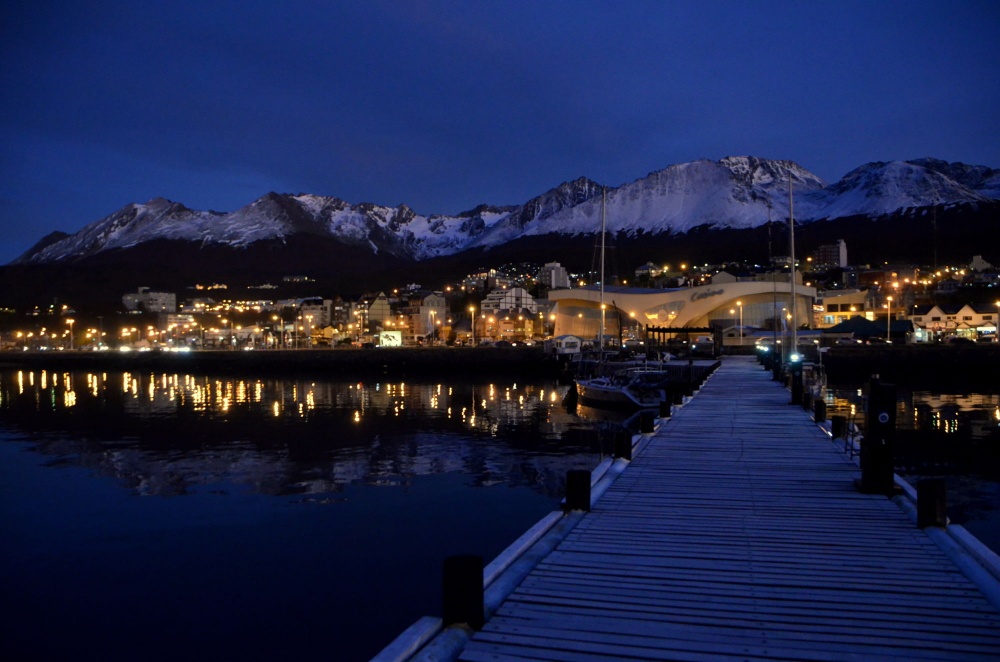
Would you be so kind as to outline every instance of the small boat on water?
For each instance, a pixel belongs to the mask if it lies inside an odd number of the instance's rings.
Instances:
[[[640,368],[630,368],[611,375],[580,379],[576,380],[577,399],[580,403],[591,407],[633,410],[659,407],[660,403],[666,399],[666,387],[669,375],[665,372]]]

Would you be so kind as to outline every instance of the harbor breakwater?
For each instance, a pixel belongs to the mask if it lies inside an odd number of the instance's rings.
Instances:
[[[863,383],[876,373],[884,381],[915,386],[956,388],[963,387],[992,390],[1000,389],[1000,346],[994,343],[953,345],[938,344],[930,345],[880,345],[836,346],[823,353],[822,361],[829,383]]]
[[[290,374],[337,380],[381,377],[396,379],[408,379],[458,376],[483,378],[508,377],[518,379],[558,377],[560,366],[539,347],[414,347],[410,348],[318,349],[241,351],[205,350],[186,352],[101,352],[85,351],[5,352],[0,355],[0,368],[125,372],[147,371],[257,376]]]

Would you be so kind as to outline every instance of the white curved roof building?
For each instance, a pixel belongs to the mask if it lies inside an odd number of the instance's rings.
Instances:
[[[623,326],[631,324],[678,328],[740,325],[742,312],[742,326],[760,327],[773,318],[784,319],[791,314],[790,283],[770,281],[742,281],[729,283],[670,289],[651,289],[624,287],[605,287],[605,335],[617,335],[619,318]],[[597,338],[601,324],[600,291],[595,285],[581,288],[555,290],[549,291],[549,299],[555,302],[555,335],[570,334],[585,338]],[[810,324],[816,290],[796,283],[796,327]]]

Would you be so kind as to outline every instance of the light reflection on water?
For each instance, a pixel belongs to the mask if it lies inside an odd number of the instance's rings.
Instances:
[[[121,479],[139,494],[181,494],[197,486],[232,481],[266,494],[318,493],[336,491],[355,481],[387,485],[405,483],[414,476],[453,471],[469,473],[481,484],[526,484],[549,495],[556,495],[566,470],[596,463],[595,437],[560,405],[566,389],[555,384],[485,383],[338,382],[295,379],[242,379],[179,374],[14,372],[0,373],[0,418],[35,436],[40,452],[67,457],[80,456],[83,461]]]
[[[0,605],[14,634],[4,643],[17,659],[71,659],[81,651],[104,660],[199,658],[257,660],[310,658],[318,653],[344,660],[367,659],[420,617],[440,613],[440,564],[447,555],[470,552],[491,560],[540,518],[558,508],[567,470],[594,468],[614,439],[562,408],[564,388],[553,383],[328,381],[304,379],[253,379],[177,374],[23,371],[0,371],[0,517],[10,541],[0,548]]]
[[[927,477],[945,478],[948,488],[948,512],[952,522],[962,524],[992,549],[1000,554],[1000,395],[995,392],[944,393],[898,388],[896,411],[897,428],[894,445],[896,472],[914,482]],[[828,388],[826,395],[828,416],[844,415],[864,433],[867,386]]]

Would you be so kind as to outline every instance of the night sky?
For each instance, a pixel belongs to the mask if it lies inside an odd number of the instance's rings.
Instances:
[[[483,204],[516,204],[581,175],[614,187],[676,163],[738,154],[794,160],[830,183],[863,163],[927,156],[1000,168],[1000,2],[875,2],[431,1],[374,2],[142,1],[60,2],[5,0],[0,9],[0,263],[8,263],[53,229],[73,232],[129,203],[162,196],[196,209],[235,210],[269,191],[331,195],[353,203],[408,204],[419,213],[456,213]]]

